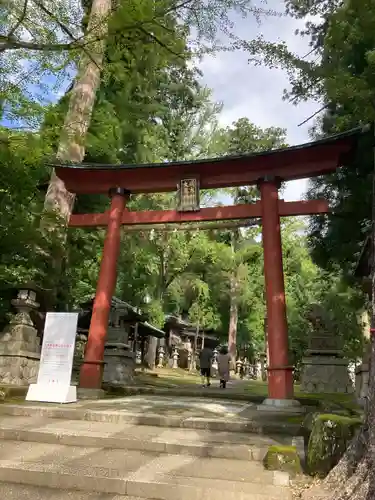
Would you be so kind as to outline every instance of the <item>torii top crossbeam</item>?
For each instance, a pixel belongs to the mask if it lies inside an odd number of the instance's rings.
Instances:
[[[132,193],[163,192],[175,191],[181,178],[198,177],[201,189],[207,189],[250,185],[255,184],[264,177],[275,177],[285,181],[313,177],[332,172],[346,162],[356,144],[358,138],[365,130],[361,127],[317,141],[287,148],[252,154],[247,154],[210,159],[152,164],[128,165],[89,164],[71,165],[56,165],[56,172],[59,178],[63,180],[69,192],[79,194],[106,194],[115,186],[122,186]]]

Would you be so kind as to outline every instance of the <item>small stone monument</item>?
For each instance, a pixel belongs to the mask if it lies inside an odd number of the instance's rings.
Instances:
[[[11,301],[17,312],[4,330],[0,335],[0,383],[5,384],[21,386],[26,386],[36,382],[38,372],[40,356],[40,340],[37,336],[37,331],[30,317],[30,311],[39,309],[39,305],[36,301],[36,292],[38,289],[32,285],[27,285],[18,291],[17,297]]]
[[[305,356],[302,361],[301,378],[301,391],[311,393],[349,393],[353,392],[354,388],[349,376],[348,367],[348,361],[343,358],[342,352],[339,347],[339,338],[335,336],[332,323],[321,306],[317,304],[313,304],[310,309],[308,319],[312,326],[312,333],[309,340],[309,346]]]

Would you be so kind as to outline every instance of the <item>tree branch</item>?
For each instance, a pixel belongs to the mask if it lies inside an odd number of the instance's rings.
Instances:
[[[188,6],[190,4],[194,2],[194,0],[186,0],[176,5],[175,6],[170,8],[165,11],[164,11],[163,15],[170,14],[168,13],[174,12],[182,8],[184,8]]]
[[[27,7],[29,0],[25,0],[23,8],[22,14],[16,25],[12,28],[8,35],[0,35],[0,53],[4,52],[11,49],[16,50],[22,49],[49,52],[55,52],[80,49],[83,50],[86,45],[102,40],[98,37],[85,41],[89,33],[86,32],[82,37],[76,38],[70,31],[68,27],[56,18],[40,1],[34,0],[34,3],[53,19],[68,36],[72,39],[72,43],[50,43],[22,41],[14,37],[14,33],[25,19]],[[139,29],[168,51],[177,57],[181,58],[181,55],[174,51],[157,37],[141,26],[154,23],[167,30],[169,29],[156,20],[157,15],[153,19],[147,20],[142,23],[137,23],[133,25],[121,26],[119,30],[126,30]],[[162,17],[169,13],[186,7],[195,0],[186,0],[175,6],[160,13],[159,16]]]
[[[183,56],[174,51],[163,42],[157,37],[153,34],[149,32],[144,28],[141,25],[139,28],[140,31],[149,37],[162,47],[168,51],[172,54],[179,58],[183,59]]]
[[[36,5],[46,14],[53,20],[58,24],[64,33],[68,35],[74,43],[78,43],[78,40],[73,34],[67,26],[63,23],[48,9],[43,5],[43,3],[37,0],[33,0]],[[82,49],[93,63],[101,70],[97,63],[88,50],[82,44]]]
[[[168,280],[166,280],[165,285],[165,290],[167,289],[176,278],[178,276],[184,273],[187,269],[196,250],[196,248],[194,248],[190,254],[184,266],[183,266],[173,274],[170,276]]]
[[[69,36],[74,42],[75,42],[79,41],[77,39],[66,25],[63,23],[41,2],[37,0],[32,0],[38,7],[54,21],[59,25],[63,32]]]
[[[7,36],[8,37],[12,37],[17,29],[20,27],[24,20],[26,16],[27,11],[28,3],[29,0],[25,0],[24,3],[20,18],[18,20],[14,26],[9,32]]]
[[[328,108],[329,104],[326,104],[323,106],[318,110],[306,119],[300,123],[299,122],[298,127],[303,125],[305,124],[313,118],[318,114],[327,108]]]
[[[29,42],[18,40],[12,37],[11,38],[0,36],[0,53],[5,51],[9,49],[17,50],[21,49],[41,51],[54,51],[73,50],[83,46],[83,44],[68,43],[60,44],[50,44]]]

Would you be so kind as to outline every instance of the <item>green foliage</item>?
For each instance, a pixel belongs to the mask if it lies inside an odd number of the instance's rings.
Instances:
[[[243,45],[250,52],[253,63],[266,64],[269,68],[280,67],[288,72],[290,86],[284,97],[294,104],[311,98],[317,100],[317,118],[312,129],[314,136],[322,136],[346,130],[364,123],[373,122],[375,118],[374,95],[374,36],[375,18],[372,0],[351,0],[344,2],[337,0],[286,0],[286,8],[289,15],[306,21],[305,28],[295,34],[308,39],[311,50],[302,57],[292,53],[284,42],[271,43],[262,38]],[[357,262],[359,253],[368,232],[371,218],[371,178],[373,169],[372,140],[370,136],[360,142],[354,157],[345,163],[336,173],[310,180],[308,198],[325,197],[329,202],[333,212],[326,216],[313,216],[310,222],[309,237],[314,259],[321,267],[334,272],[337,265],[347,273],[352,271]]]
[[[62,0],[57,4],[51,0],[13,0],[3,2],[0,12],[0,51],[3,55],[0,70],[0,111],[3,118],[16,121],[22,126],[38,127],[43,119],[44,106],[51,101],[51,94],[57,94],[65,88],[67,81],[71,81],[81,56],[93,57],[98,40],[87,27],[93,0],[74,1]],[[245,0],[198,0],[183,2],[176,0],[121,0],[116,2],[110,16],[103,21],[109,26],[106,35],[107,57],[111,64],[112,70],[105,69],[101,81],[112,80],[112,84],[121,82],[127,92],[128,83],[136,91],[131,105],[137,114],[143,109],[137,99],[137,90],[142,90],[158,75],[148,71],[151,66],[147,63],[158,54],[166,58],[172,56],[182,61],[186,60],[186,41],[189,36],[189,53],[201,54],[221,50],[220,40],[223,34],[231,40],[236,38],[232,31],[231,14],[236,13],[245,18],[255,16],[259,21],[263,16],[275,14],[263,6],[263,1]],[[127,73],[136,65],[143,65],[144,73],[138,81],[141,88],[137,88],[135,80],[127,78]],[[151,92],[148,97],[148,108],[152,107],[155,93]],[[166,78],[161,78],[158,93],[162,93]],[[94,23],[95,31],[99,33],[107,31]],[[234,50],[234,45],[230,44],[225,50]],[[127,101],[122,99],[125,114]]]
[[[43,204],[43,193],[38,192],[38,184],[45,179],[47,171],[42,162],[48,152],[39,137],[32,134],[16,132],[11,132],[1,127],[0,134],[0,238],[0,292],[3,297],[7,297],[7,288],[30,281],[35,281],[45,286],[57,285],[50,268],[51,264],[49,256],[58,243],[53,235],[44,233],[40,228],[40,215]],[[0,309],[0,323],[3,318],[9,304],[5,303]]]
[[[244,14],[262,13],[248,0],[222,0],[194,1],[188,6],[170,0],[158,2],[143,1],[119,2],[110,20],[102,78],[86,142],[86,162],[111,164],[153,162],[256,152],[285,146],[285,131],[278,128],[259,129],[245,117],[225,129],[218,125],[219,105],[213,102],[210,91],[199,84],[199,73],[192,61],[196,51],[215,50],[219,32],[230,33],[228,14],[232,8]],[[6,297],[1,285],[31,278],[58,292],[59,308],[73,308],[93,297],[99,270],[105,231],[69,230],[66,244],[59,246],[56,235],[38,229],[44,196],[37,187],[47,180],[50,172],[46,165],[55,154],[68,103],[70,88],[56,105],[48,105],[50,88],[43,85],[43,76],[52,75],[58,84],[66,82],[82,48],[71,50],[51,49],[51,44],[70,42],[67,34],[56,30],[56,22],[48,13],[37,19],[38,8],[24,23],[36,23],[31,42],[45,45],[48,50],[37,52],[19,48],[5,57],[0,76],[7,85],[1,86],[0,99],[4,118],[18,119],[37,132],[30,133],[3,131],[0,137],[0,285],[1,296]],[[238,345],[249,345],[247,355],[254,356],[264,351],[264,292],[263,259],[259,228],[251,227],[238,232],[218,228],[205,231],[123,231],[116,295],[147,312],[154,325],[162,326],[166,312],[181,315],[202,327],[216,329],[222,340],[227,338],[231,306],[234,298],[238,315],[237,328]],[[341,334],[349,357],[354,358],[361,350],[355,313],[361,298],[343,283],[336,268],[324,273],[311,261],[303,226],[283,221],[284,265],[291,347],[297,363],[302,356],[310,326],[306,318],[307,307],[314,301],[325,305],[335,318],[335,333]],[[175,194],[132,196],[128,207],[133,210],[153,210],[175,208]],[[74,35],[79,36],[86,24],[91,2],[87,0],[83,6],[85,12],[66,12],[63,1],[55,15],[66,24],[74,23]],[[108,197],[79,196],[74,208],[79,213],[104,211],[108,206]],[[229,192],[236,203],[252,202],[259,197],[258,189],[246,186]],[[50,268],[49,255],[57,244],[65,259],[62,271]],[[4,21],[3,36],[20,12],[21,2],[14,2],[13,17]],[[202,205],[217,202],[212,192],[203,192]],[[4,316],[9,305],[0,304],[0,315]],[[15,36],[22,41],[22,28],[18,27]],[[27,77],[27,69],[31,64],[34,76]],[[190,43],[194,31],[196,45]]]

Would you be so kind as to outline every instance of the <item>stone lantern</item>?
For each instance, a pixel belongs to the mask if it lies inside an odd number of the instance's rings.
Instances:
[[[311,304],[307,318],[312,326],[312,332],[309,338],[309,345],[305,356],[302,361],[301,380],[301,391],[311,393],[350,393],[354,391],[353,384],[350,379],[348,369],[348,361],[344,358],[340,347],[340,343],[334,330],[332,322],[322,306],[318,304]]]
[[[178,361],[179,355],[177,347],[175,347],[173,353],[172,357],[173,361],[172,367],[173,369],[177,369],[178,367]]]
[[[36,300],[36,296],[40,289],[31,283],[18,288],[17,296],[11,302],[16,310],[16,313],[0,335],[0,383],[21,386],[25,386],[36,382],[39,367],[40,353],[40,340],[37,335],[37,331],[30,317],[30,312],[35,311],[39,308],[39,304]]]
[[[164,355],[165,353],[164,348],[161,344],[158,351],[158,363],[157,367],[159,368],[163,368],[164,364]]]

